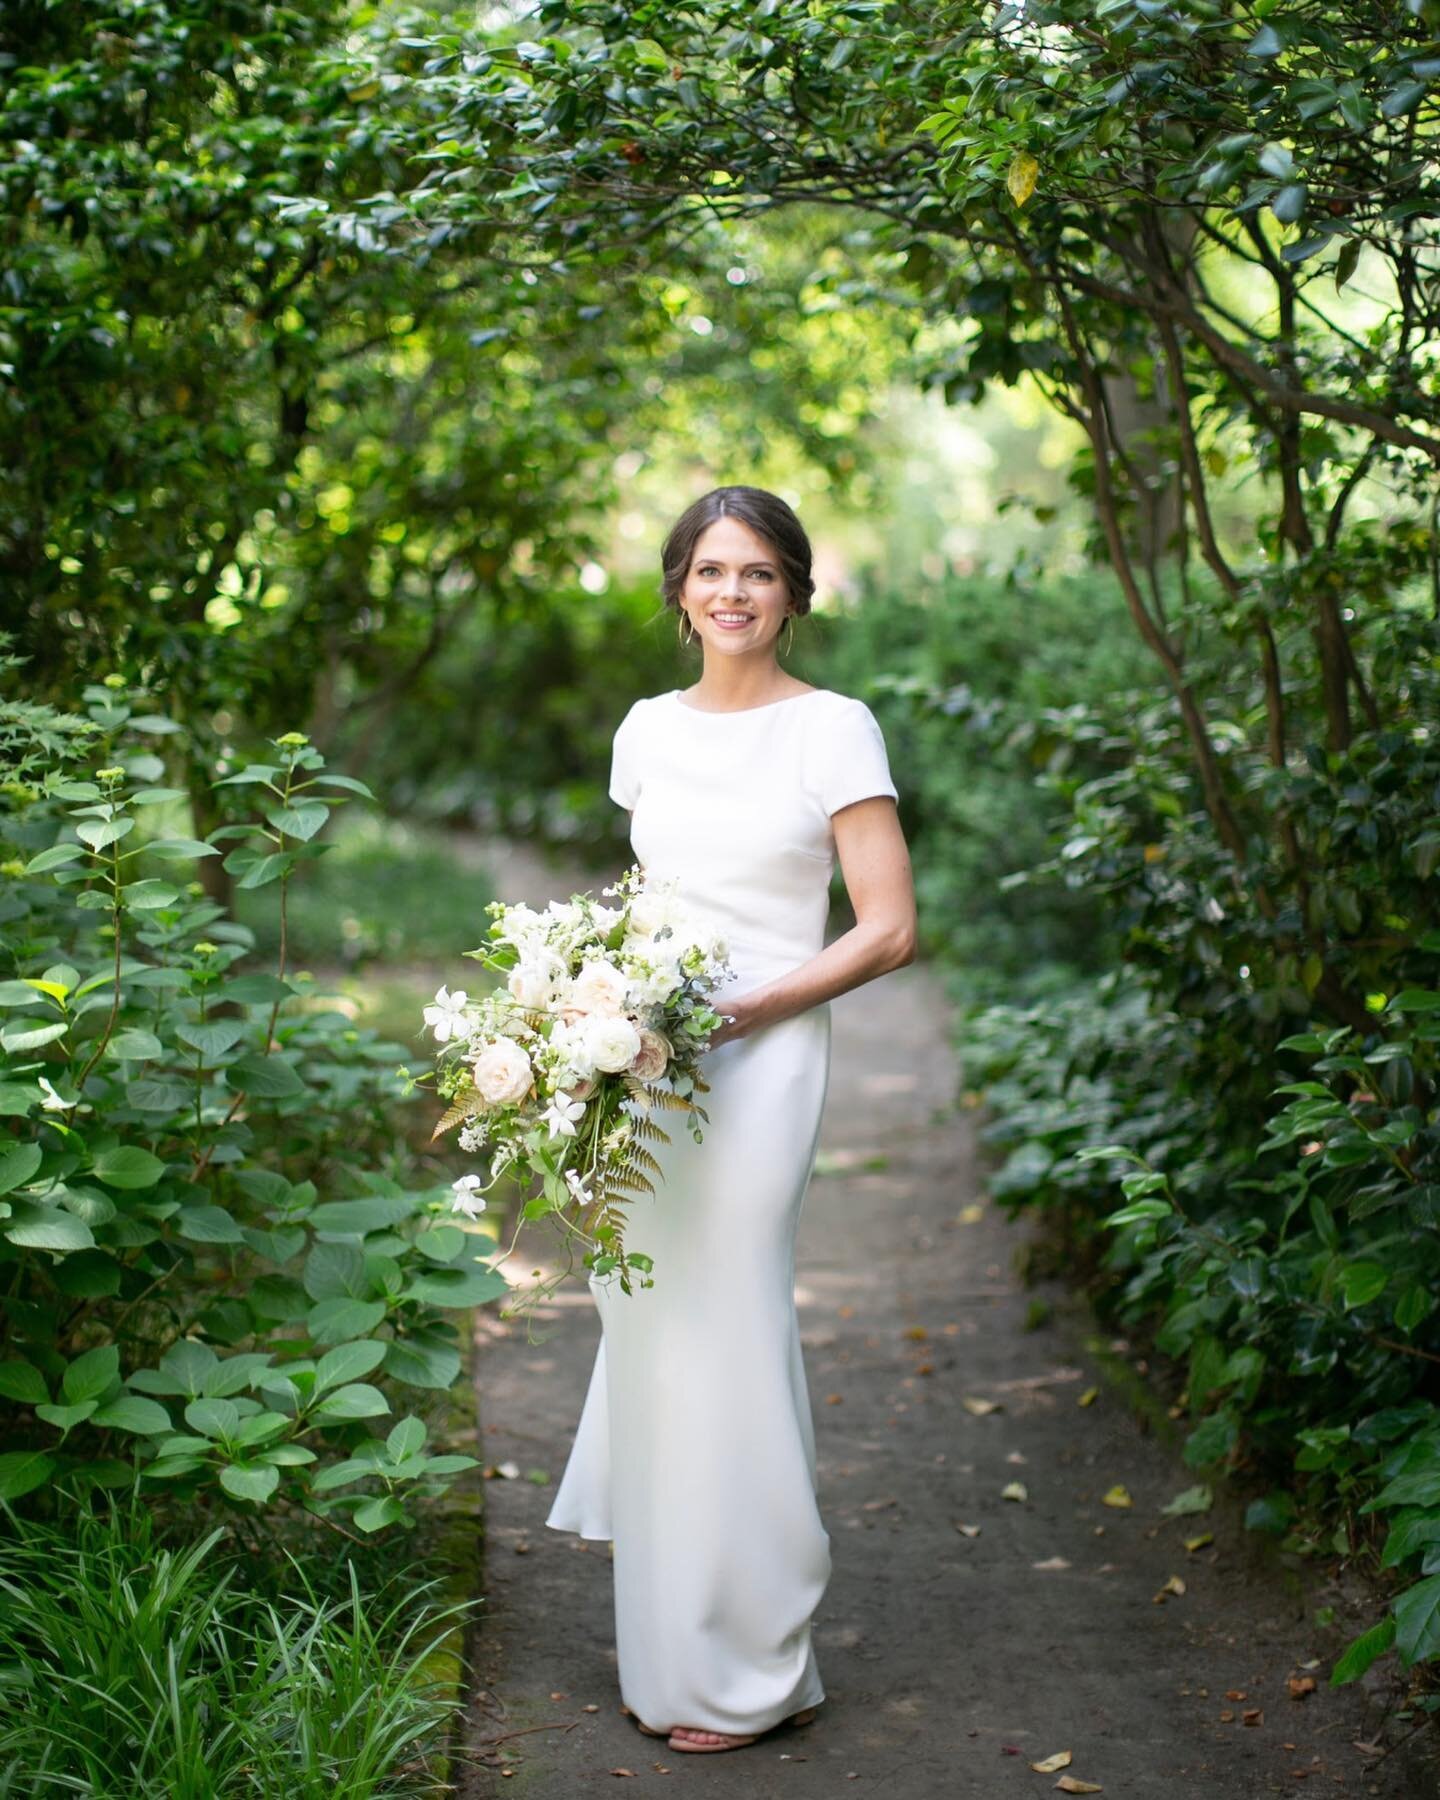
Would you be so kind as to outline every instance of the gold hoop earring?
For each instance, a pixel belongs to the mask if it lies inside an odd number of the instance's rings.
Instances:
[[[681,617],[677,621],[677,641],[682,649],[695,641],[696,634],[688,614],[681,609]],[[687,634],[682,636],[682,630]]]
[[[793,646],[793,613],[787,615],[787,627],[789,635],[785,644],[780,651],[781,656],[786,655]]]

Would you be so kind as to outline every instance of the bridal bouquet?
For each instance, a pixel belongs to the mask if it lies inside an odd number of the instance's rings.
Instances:
[[[456,1209],[473,1217],[485,1207],[484,1193],[510,1171],[539,1176],[542,1190],[522,1208],[521,1221],[550,1215],[595,1274],[616,1273],[627,1294],[633,1269],[651,1286],[652,1259],[624,1244],[625,1200],[654,1191],[660,1165],[647,1145],[670,1140],[654,1113],[679,1110],[697,1143],[708,1118],[696,1096],[708,1092],[700,1061],[722,1019],[708,999],[732,971],[724,941],[685,908],[672,883],[648,881],[634,866],[602,894],[616,899],[610,907],[583,893],[540,910],[494,901],[486,946],[463,953],[505,976],[505,983],[475,1000],[442,986],[422,1016],[438,1042],[437,1092],[449,1103],[431,1138],[458,1127],[461,1150],[488,1157],[488,1181],[467,1173],[453,1183]]]

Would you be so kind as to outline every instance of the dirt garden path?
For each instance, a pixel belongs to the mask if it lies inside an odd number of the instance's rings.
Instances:
[[[1305,1573],[1306,1591],[1263,1553],[1226,1499],[1205,1516],[1167,1517],[1161,1509],[1196,1477],[1149,1429],[1108,1367],[1086,1310],[1053,1281],[1027,1288],[1014,1270],[1029,1233],[980,1197],[972,1116],[957,1105],[958,1073],[947,1047],[945,1007],[932,972],[915,965],[834,1001],[833,1065],[819,1162],[802,1218],[797,1294],[819,1442],[821,1509],[833,1542],[834,1574],[814,1627],[827,1701],[815,1723],[725,1755],[682,1754],[638,1733],[618,1708],[608,1550],[543,1525],[573,1433],[600,1328],[587,1289],[574,1281],[539,1315],[534,1333],[478,1313],[477,1381],[487,1463],[487,1596],[456,1783],[465,1800],[523,1794],[543,1800],[661,1788],[763,1800],[883,1791],[888,1800],[987,1800],[1055,1792],[1062,1773],[1116,1800],[1328,1792],[1416,1800],[1435,1791],[1418,1755],[1430,1733],[1386,1756],[1373,1743],[1392,1684],[1329,1690],[1324,1676],[1339,1644],[1367,1621],[1318,1571]],[[1345,1631],[1318,1631],[1314,1613],[1326,1603],[1341,1610]],[[1117,1483],[1133,1498],[1128,1510],[1101,1501]],[[1046,1323],[1026,1325],[1035,1299],[1050,1303]],[[1061,1774],[1031,1767],[1068,1750]],[[1392,1722],[1384,1742],[1403,1744],[1410,1727]],[[1206,1533],[1214,1540],[1189,1553],[1183,1541]]]

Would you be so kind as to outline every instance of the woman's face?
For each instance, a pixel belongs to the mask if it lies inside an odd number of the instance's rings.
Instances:
[[[707,654],[740,655],[773,650],[790,602],[778,557],[772,547],[745,524],[729,516],[710,523],[697,539],[679,600]]]

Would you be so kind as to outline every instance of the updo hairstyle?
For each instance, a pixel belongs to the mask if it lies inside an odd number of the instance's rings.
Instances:
[[[793,509],[780,496],[752,486],[732,485],[712,489],[689,506],[672,527],[661,550],[662,572],[661,593],[666,609],[681,613],[680,598],[698,539],[711,524],[723,517],[736,518],[767,542],[778,559],[791,610],[799,616],[809,613],[815,585],[812,575],[812,549],[807,535]]]

